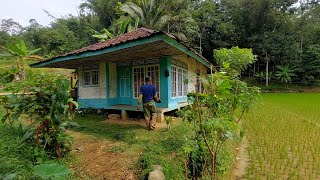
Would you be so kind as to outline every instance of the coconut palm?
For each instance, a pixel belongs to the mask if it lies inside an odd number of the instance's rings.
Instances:
[[[7,47],[0,46],[0,58],[5,59],[12,59],[16,60],[16,63],[19,70],[19,72],[15,78],[16,81],[18,81],[22,78],[23,80],[27,79],[25,77],[25,68],[24,68],[26,59],[27,60],[42,60],[43,58],[41,56],[33,55],[37,52],[41,50],[41,48],[40,48],[33,50],[28,50],[24,41],[23,40],[19,40],[14,44],[8,44]]]
[[[143,0],[138,5],[132,2],[128,2],[122,5],[121,10],[126,13],[131,17],[134,19],[138,18],[139,19],[142,26],[145,27],[158,30],[162,30],[163,28],[167,23],[170,19],[170,15],[163,13],[167,11],[165,11],[165,3],[161,3],[161,1],[157,0]]]
[[[139,21],[139,20],[137,17],[134,21],[131,17],[126,17],[122,16],[116,21],[114,21],[114,26],[109,29],[104,28],[101,33],[98,32],[94,30],[91,31],[95,34],[91,36],[97,38],[98,38],[100,42],[102,42],[112,38],[115,36],[118,36],[124,33],[134,31],[138,29]]]

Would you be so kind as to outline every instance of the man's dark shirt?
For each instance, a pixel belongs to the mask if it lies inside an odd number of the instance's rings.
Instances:
[[[149,102],[149,101],[153,100],[154,96],[156,96],[156,90],[154,86],[148,83],[140,87],[140,94],[144,95],[143,96],[142,101],[143,99],[143,103]]]

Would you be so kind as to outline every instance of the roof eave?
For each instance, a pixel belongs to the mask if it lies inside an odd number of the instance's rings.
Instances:
[[[200,62],[209,68],[211,67],[211,63],[202,57],[199,56],[195,53],[191,51],[185,46],[180,43],[176,40],[164,33],[158,33],[151,36],[140,39],[135,40],[109,47],[102,49],[94,51],[88,51],[77,54],[54,58],[49,60],[36,63],[30,65],[31,68],[33,68],[50,67],[49,64],[60,62],[67,61],[84,58],[94,56],[100,55],[132,47],[139,45],[140,45],[157,41],[163,41],[176,48],[183,52],[189,56]]]

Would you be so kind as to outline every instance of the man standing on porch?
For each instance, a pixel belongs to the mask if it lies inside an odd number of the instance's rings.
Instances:
[[[143,105],[143,109],[146,122],[146,125],[149,131],[155,129],[156,117],[156,110],[155,101],[158,102],[160,102],[159,98],[157,97],[156,88],[151,83],[151,79],[148,75],[146,78],[145,76],[145,83],[144,85],[140,87],[140,92],[139,96],[137,109],[139,110],[140,108],[140,103],[142,99]]]

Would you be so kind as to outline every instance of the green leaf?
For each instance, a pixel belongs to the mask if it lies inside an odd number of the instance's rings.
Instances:
[[[224,62],[222,64],[224,69],[225,68],[229,68],[230,67],[230,63],[228,62]]]
[[[4,123],[6,120],[7,119],[7,115],[5,115],[1,118],[1,122]]]
[[[69,98],[68,100],[68,104],[69,102],[75,105],[77,109],[79,105],[78,102],[74,101],[72,98]]]
[[[25,56],[26,54],[27,56],[27,48],[25,42],[22,40],[20,40],[19,45],[18,43],[19,48],[21,51],[21,55]]]
[[[17,173],[13,173],[11,174],[10,174],[3,178],[5,179],[2,180],[10,180],[14,179],[17,175]]]
[[[92,35],[92,37],[98,38],[98,39],[103,41],[109,39],[109,37],[105,34],[100,34],[102,35],[99,34],[95,34],[97,35]]]
[[[62,179],[66,177],[70,172],[70,171],[66,166],[58,164],[59,163],[52,163],[50,164],[43,164],[35,166],[34,167],[34,175],[40,176],[41,178],[46,179],[56,180],[57,179]]]
[[[27,56],[30,56],[36,53],[42,49],[40,48],[32,50],[27,53]]]
[[[28,139],[33,135],[34,135],[34,131],[29,131],[25,133],[21,139],[22,143],[23,142]]]

